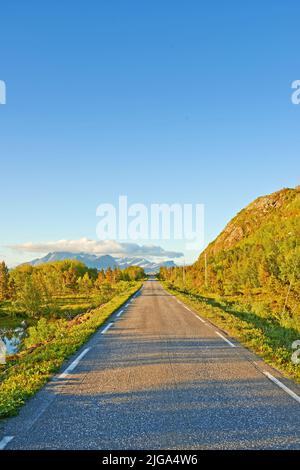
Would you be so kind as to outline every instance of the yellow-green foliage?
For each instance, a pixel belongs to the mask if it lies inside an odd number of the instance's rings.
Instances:
[[[246,306],[255,303],[263,303],[272,315],[278,316],[287,314],[294,323],[299,323],[300,319],[300,187],[293,189],[286,189],[270,195],[259,198],[239,213],[228,225],[215,241],[211,243],[205,251],[193,265],[185,268],[185,277],[181,268],[162,269],[160,274],[162,279],[168,280],[180,288],[195,289],[200,293],[207,295],[220,295],[224,297],[234,297]]]
[[[8,272],[4,262],[0,263],[0,328],[6,328],[18,325],[23,319],[35,323],[40,317],[55,318],[60,317],[69,319],[83,312],[89,308],[96,307],[108,301],[115,295],[128,287],[128,283],[146,278],[143,268],[133,266],[122,271],[117,268],[99,272],[86,266],[81,262],[74,260],[65,260],[46,263],[36,266],[22,265]]]

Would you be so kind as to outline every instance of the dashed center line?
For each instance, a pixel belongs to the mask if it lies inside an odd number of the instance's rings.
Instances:
[[[3,450],[7,445],[14,437],[15,436],[5,436],[0,442],[0,450]]]

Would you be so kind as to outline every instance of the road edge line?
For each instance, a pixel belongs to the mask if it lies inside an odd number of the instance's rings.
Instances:
[[[280,388],[286,392],[286,393],[300,404],[300,396],[298,395],[290,389],[280,381],[267,371],[262,371],[263,373],[266,377]]]
[[[234,348],[237,346],[234,344],[219,332],[215,330],[215,333],[219,336],[232,347]]]
[[[4,436],[0,442],[0,451],[5,449],[5,448],[9,442],[11,442],[14,438],[14,436]]]
[[[101,334],[105,334],[108,330],[113,324],[113,322],[110,322],[101,332]]]
[[[64,378],[69,375],[69,372],[73,371],[76,367],[82,358],[89,352],[91,348],[89,347],[90,348],[86,348],[73,362],[66,368],[64,372],[63,372],[57,377],[60,379]]]

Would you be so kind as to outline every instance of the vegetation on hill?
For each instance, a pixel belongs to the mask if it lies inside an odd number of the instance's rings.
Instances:
[[[300,187],[293,189],[284,189],[268,196],[260,197],[239,213],[227,226],[215,241],[211,243],[192,266],[184,268],[160,269],[160,278],[166,281],[170,287],[187,295],[193,297],[198,307],[208,303],[222,309],[214,316],[217,320],[226,312],[228,326],[231,322],[231,332],[237,334],[232,327],[240,319],[246,322],[244,326],[239,325],[239,331],[253,325],[265,339],[255,349],[281,368],[287,370],[300,378],[299,366],[290,366],[291,346],[293,340],[300,339]],[[269,341],[269,354],[259,350]],[[245,335],[242,339],[247,343]]]

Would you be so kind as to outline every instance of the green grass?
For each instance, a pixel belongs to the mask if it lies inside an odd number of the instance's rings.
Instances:
[[[65,360],[75,353],[106,320],[112,313],[128,300],[129,297],[140,288],[142,282],[136,282],[125,292],[118,294],[107,303],[81,316],[78,321],[74,320],[67,322],[63,334],[56,337],[49,342],[45,342],[32,351],[29,349],[23,351],[19,354],[6,365],[6,369],[1,371],[0,380],[0,418],[4,418],[16,414],[25,401],[39,390],[51,377],[55,372],[59,370]]]
[[[89,309],[97,307],[101,303],[96,294],[90,293],[92,294],[66,294],[54,297],[54,305],[52,308],[53,311],[51,315],[57,318],[65,318],[69,319],[83,313]],[[21,323],[24,319],[29,325],[33,325],[39,320],[36,318],[30,318],[26,313],[16,306],[16,304],[9,300],[0,303],[0,329],[12,329],[20,326]]]
[[[18,310],[11,301],[4,301],[0,303],[0,329],[5,328],[9,329],[18,327],[22,321],[26,318],[26,315]]]
[[[64,317],[71,318],[84,312],[90,308],[95,307],[97,303],[95,295],[87,295],[79,294],[77,295],[66,295],[60,296],[55,298],[55,307],[57,316],[64,318]]]
[[[291,360],[291,356],[293,352],[291,346],[294,340],[300,340],[300,333],[296,323],[292,326],[289,320],[279,322],[279,320],[271,316],[266,315],[262,312],[258,313],[246,310],[245,305],[214,297],[207,297],[194,292],[185,291],[172,287],[168,283],[163,282],[164,287],[175,295],[197,312],[236,339],[249,349],[257,354],[261,357],[268,363],[279,370],[286,376],[300,383],[300,365],[295,365]]]

